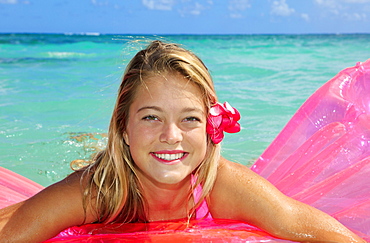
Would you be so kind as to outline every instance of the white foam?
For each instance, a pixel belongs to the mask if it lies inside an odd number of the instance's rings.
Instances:
[[[78,57],[82,57],[88,55],[84,53],[70,52],[47,52],[47,56],[53,58],[61,58]]]

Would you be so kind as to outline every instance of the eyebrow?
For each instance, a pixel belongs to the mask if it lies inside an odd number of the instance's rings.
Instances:
[[[155,110],[160,112],[164,112],[163,111],[160,107],[156,106],[146,106],[139,108],[137,111],[137,113],[142,112],[140,111],[148,109]],[[203,114],[205,112],[201,109],[197,108],[188,107],[183,109],[182,108],[181,112],[199,112]]]
[[[145,106],[140,108],[137,110],[137,114],[138,113],[143,110],[150,109],[158,111],[160,111],[161,113],[162,109],[156,106]]]

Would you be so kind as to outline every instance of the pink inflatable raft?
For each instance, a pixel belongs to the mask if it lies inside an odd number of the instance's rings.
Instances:
[[[269,180],[287,195],[327,212],[366,240],[370,242],[370,60],[342,71],[316,91],[301,107],[277,137],[255,163],[251,168],[256,172]],[[117,242],[121,241],[130,242],[241,242],[290,242],[283,240],[277,239],[258,229],[242,222],[226,220],[201,220],[188,223],[180,221],[163,222],[144,224],[106,225],[86,225],[67,229],[54,238],[46,242]],[[41,190],[41,186],[19,175],[0,167],[0,208],[26,199]]]

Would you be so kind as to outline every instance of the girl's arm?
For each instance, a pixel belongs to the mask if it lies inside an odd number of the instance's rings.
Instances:
[[[214,218],[219,218],[241,220],[246,222],[266,231],[276,237],[294,241],[315,242],[365,242],[333,218],[319,210],[284,195],[269,182],[246,167],[242,165],[230,162],[222,158],[219,165],[218,174],[215,184],[210,196],[210,212]]]
[[[1,242],[40,242],[51,238],[66,228],[76,225],[82,224],[85,220],[85,216],[82,203],[82,195],[80,183],[81,173],[74,173],[65,179],[49,187],[27,200],[0,210],[0,236]],[[87,214],[86,222],[94,221],[91,213]]]

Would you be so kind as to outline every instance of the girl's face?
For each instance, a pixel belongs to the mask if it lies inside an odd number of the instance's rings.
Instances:
[[[130,152],[138,170],[138,176],[142,182],[146,181],[156,185],[165,184],[174,184],[179,183],[189,176],[205,157],[207,147],[206,124],[206,110],[202,98],[202,94],[200,90],[197,86],[178,74],[171,74],[164,76],[154,76],[145,80],[146,86],[139,87],[134,100],[130,107],[127,127],[124,137],[125,141],[130,147]]]

